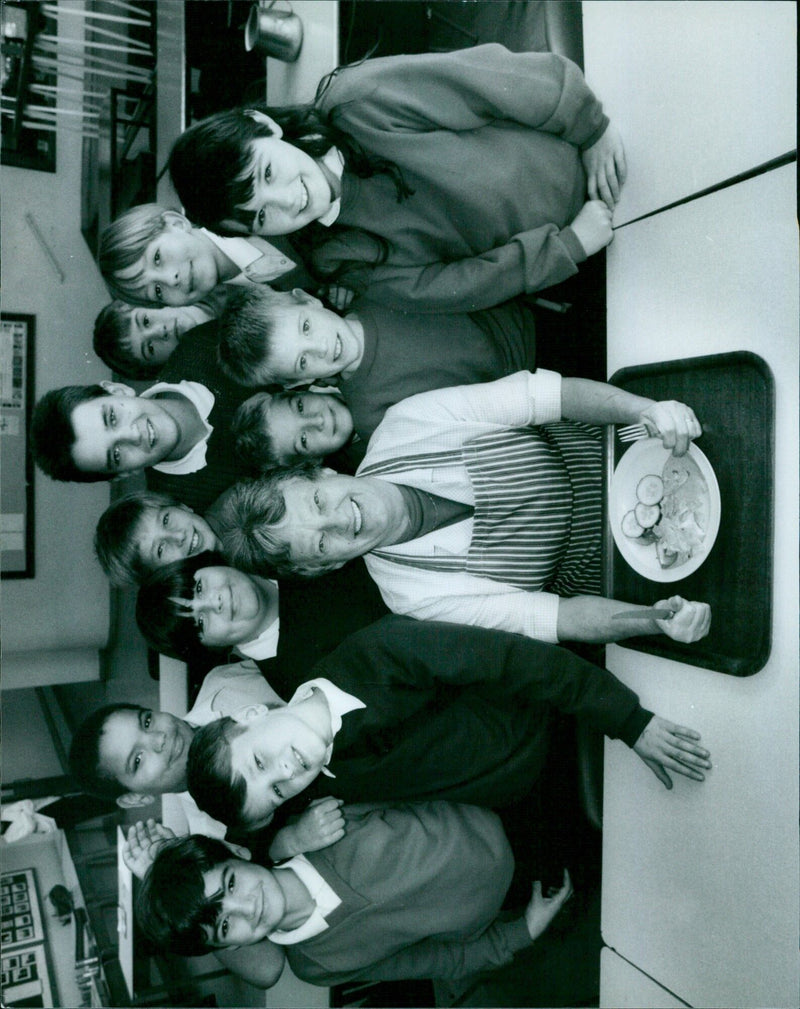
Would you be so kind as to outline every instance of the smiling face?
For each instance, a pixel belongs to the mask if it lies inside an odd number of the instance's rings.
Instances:
[[[165,213],[163,230],[148,243],[142,256],[131,266],[114,273],[114,281],[120,288],[134,298],[158,306],[186,306],[200,300],[224,279],[220,274],[219,253],[213,243],[200,230],[195,228],[181,214]]]
[[[260,406],[261,418],[260,422],[261,430],[269,435],[275,456],[282,465],[289,465],[307,458],[322,458],[342,448],[351,438],[353,431],[352,414],[342,398],[338,395],[298,392],[285,395],[273,396],[267,393],[261,394]]]
[[[145,569],[153,570],[179,560],[199,554],[205,551],[221,549],[221,543],[205,519],[184,506],[176,505],[166,505],[159,507],[150,507],[145,510],[138,522],[133,537],[136,552],[139,562]]]
[[[209,944],[218,948],[253,944],[259,942],[280,927],[286,912],[286,898],[273,872],[265,867],[239,859],[231,858],[203,874],[205,896],[209,900],[221,897],[221,908],[213,930],[207,929]]]
[[[151,308],[144,307],[136,308],[130,313],[127,347],[135,362],[155,366],[162,366],[167,361],[185,333],[190,329],[209,320],[209,314],[196,305],[177,307]]]
[[[184,791],[186,787],[186,772],[187,756],[193,733],[192,727],[180,718],[165,712],[157,712],[146,709],[135,710],[125,709],[111,713],[106,720],[99,742],[99,769],[107,775],[114,777],[128,792],[158,794]]]
[[[251,232],[256,235],[269,236],[289,234],[320,218],[331,208],[333,197],[330,186],[318,162],[298,148],[276,136],[255,138],[250,143],[251,160],[246,174],[253,177],[253,197],[240,208],[253,213]]]
[[[247,797],[241,812],[242,821],[253,828],[269,820],[278,806],[307,788],[318,775],[325,762],[330,741],[303,716],[299,705],[290,705],[271,709],[241,724],[243,729],[229,741],[232,780],[240,776],[246,783]]]
[[[186,617],[195,621],[200,641],[206,648],[231,647],[253,641],[276,617],[276,602],[263,582],[234,568],[218,566],[201,568],[196,572],[193,600],[174,600],[184,609]]]
[[[287,513],[273,528],[276,537],[289,544],[291,561],[301,569],[313,573],[340,567],[346,562],[380,547],[397,542],[405,535],[409,520],[402,494],[396,486],[385,481],[367,477],[351,477],[324,470],[312,479],[292,476],[281,485]]]
[[[130,388],[127,392],[120,391],[82,403],[72,411],[71,422],[75,439],[71,448],[72,459],[77,468],[86,473],[107,473],[113,476],[128,474],[166,460],[177,449],[181,435],[177,422],[156,398],[137,397]]]

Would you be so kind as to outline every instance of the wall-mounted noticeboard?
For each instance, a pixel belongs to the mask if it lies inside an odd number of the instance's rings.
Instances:
[[[0,577],[5,578],[30,578],[34,576],[34,531],[33,470],[28,445],[28,434],[34,395],[34,356],[35,316],[3,312],[0,316],[0,454],[2,458],[2,478],[0,482]]]

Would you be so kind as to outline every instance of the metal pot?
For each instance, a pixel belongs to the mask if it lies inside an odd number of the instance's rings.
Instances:
[[[265,56],[269,56],[285,62],[295,62],[301,50],[303,38],[303,25],[301,20],[292,10],[290,1],[286,0],[288,10],[275,8],[278,0],[266,0],[266,2],[255,3],[251,9],[245,29],[245,50],[250,51],[255,50]]]

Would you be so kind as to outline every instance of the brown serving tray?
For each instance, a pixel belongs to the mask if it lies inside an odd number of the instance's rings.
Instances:
[[[605,529],[606,593],[616,599],[648,605],[674,594],[711,603],[713,628],[704,640],[686,646],[659,634],[626,639],[626,647],[737,676],[749,676],[759,671],[768,659],[771,647],[774,455],[774,379],[767,363],[756,354],[742,351],[621,369],[609,382],[632,393],[660,400],[676,399],[690,405],[706,429],[698,443],[714,468],[721,494],[721,523],[716,541],[702,567],[684,579],[664,584],[644,578],[629,567],[615,546],[607,520]],[[611,431],[609,437],[609,478],[626,448]]]

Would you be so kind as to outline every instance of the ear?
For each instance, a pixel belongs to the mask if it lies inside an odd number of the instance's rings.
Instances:
[[[300,288],[293,288],[291,294],[295,301],[300,304],[311,304],[322,308],[322,303],[320,299],[317,298],[308,292]]]
[[[149,805],[157,799],[155,795],[139,793],[125,793],[117,797],[116,802],[121,809],[137,808]]]
[[[108,380],[104,380],[99,383],[104,390],[111,395],[116,395],[134,397],[137,395],[136,391],[131,387],[125,384]]]
[[[237,234],[249,236],[251,232],[243,223],[237,220],[226,218],[221,221],[220,224],[223,229]]]
[[[278,123],[268,115],[262,111],[250,109],[245,111],[245,114],[254,120],[266,126],[277,140],[283,137],[283,133],[282,129]]]
[[[253,704],[244,706],[231,713],[231,717],[238,723],[246,723],[265,714],[270,710],[268,706],[263,704]]]
[[[165,210],[162,215],[165,226],[182,230],[188,231],[192,229],[192,225],[186,216],[179,212],[171,210]]]
[[[249,850],[245,847],[223,840],[223,842],[236,857],[246,861],[252,861],[252,856]]]

